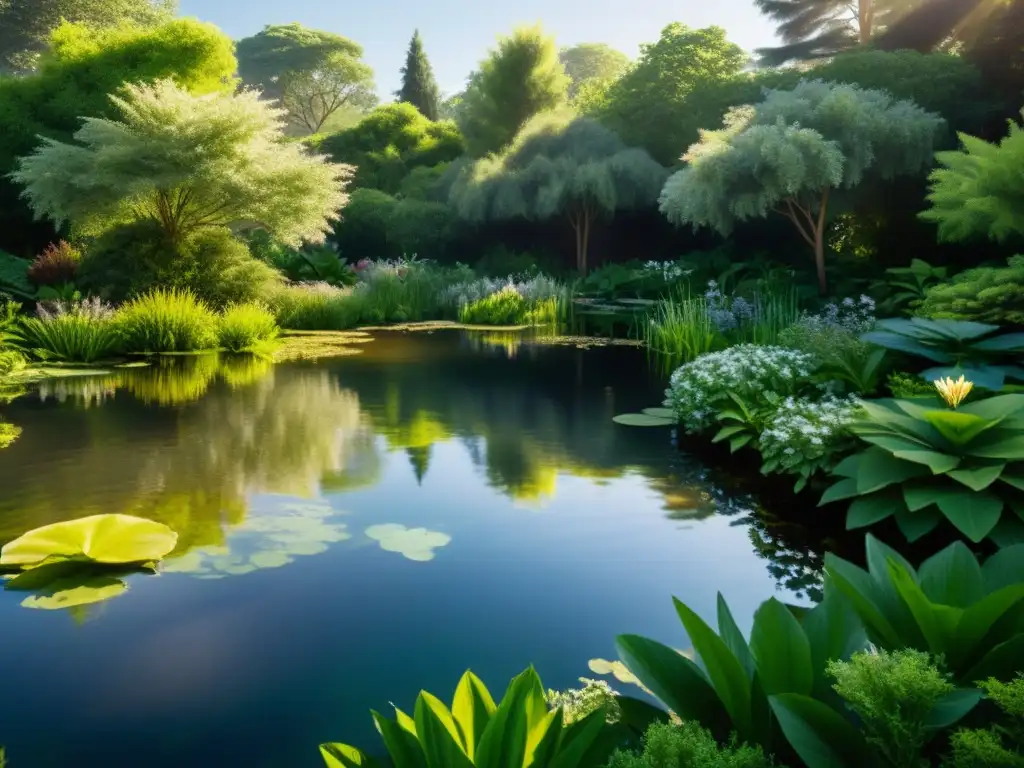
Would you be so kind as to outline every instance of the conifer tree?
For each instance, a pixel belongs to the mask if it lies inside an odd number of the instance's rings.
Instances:
[[[416,30],[410,42],[405,65],[401,70],[402,76],[402,88],[396,93],[397,101],[410,103],[429,119],[435,121],[439,118],[440,92],[434,76],[433,71],[425,52],[419,32]]]

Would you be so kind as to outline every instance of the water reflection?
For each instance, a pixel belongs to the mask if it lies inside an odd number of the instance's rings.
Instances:
[[[635,476],[681,528],[723,512],[751,526],[752,542],[780,583],[814,596],[820,564],[813,551],[787,546],[787,533],[757,525],[752,502],[710,481],[704,467],[667,446],[668,431],[653,440],[651,432],[618,427],[611,416],[650,403],[651,388],[637,350],[553,348],[527,344],[514,353],[480,356],[480,345],[497,350],[511,340],[501,336],[409,333],[376,339],[363,354],[322,363],[272,364],[270,360],[249,356],[166,357],[147,367],[122,368],[100,375],[49,380],[38,387],[38,397],[18,401],[31,427],[0,461],[0,541],[10,540],[32,527],[100,512],[118,512],[155,519],[178,531],[179,543],[162,570],[204,578],[235,576],[287,565],[340,544],[371,544],[415,561],[437,558],[451,539],[446,532],[378,520],[354,526],[344,518],[344,494],[374,488],[398,455],[417,484],[433,482],[432,469],[442,445],[462,452],[487,486],[519,505],[545,508],[560,494],[560,484],[581,479],[594,487]],[[436,482],[458,485],[466,481],[449,462]]]

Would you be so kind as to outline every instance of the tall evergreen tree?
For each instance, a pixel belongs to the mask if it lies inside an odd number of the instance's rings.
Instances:
[[[439,118],[440,102],[440,92],[434,76],[433,71],[425,52],[419,32],[416,30],[410,42],[405,65],[401,70],[402,76],[402,86],[396,95],[398,101],[410,103],[429,119],[435,121]]]

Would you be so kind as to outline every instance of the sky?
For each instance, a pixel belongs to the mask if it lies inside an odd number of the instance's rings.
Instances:
[[[449,95],[462,89],[468,75],[494,44],[498,36],[507,34],[516,26],[541,22],[549,33],[554,34],[560,47],[585,42],[604,42],[635,58],[641,43],[657,41],[661,28],[675,20],[691,27],[722,26],[727,30],[729,39],[748,50],[777,44],[772,24],[758,12],[752,0],[519,0],[510,3],[491,0],[254,0],[179,0],[181,14],[212,22],[236,40],[259,32],[265,25],[295,22],[344,35],[364,46],[366,62],[375,69],[379,96],[386,102],[398,85],[408,43],[414,29],[419,29],[441,90]]]

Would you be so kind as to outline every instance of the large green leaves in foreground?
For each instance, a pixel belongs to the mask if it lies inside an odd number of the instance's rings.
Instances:
[[[628,668],[658,699],[683,720],[696,720],[724,742],[733,731],[744,741],[762,746],[767,753],[781,754],[787,742],[810,767],[869,765],[864,739],[846,718],[826,676],[825,665],[829,659],[847,659],[867,644],[862,625],[841,595],[827,595],[824,601],[811,610],[793,609],[772,598],[761,605],[755,615],[749,643],[740,632],[722,596],[718,597],[718,633],[679,600],[675,600],[676,609],[700,659],[700,665],[655,641],[633,635],[622,635],[616,640],[621,658]],[[835,744],[834,763],[813,757],[812,743]]]
[[[603,765],[614,744],[605,738],[605,711],[600,709],[568,726],[564,726],[562,709],[548,710],[540,677],[531,667],[512,680],[501,702],[496,705],[484,684],[472,672],[466,671],[458,685],[450,708],[424,690],[418,697],[412,717],[397,708],[394,721],[372,712],[394,768],[586,768]],[[352,746],[328,742],[319,747],[328,768],[348,768],[356,766],[379,766],[377,762]]]
[[[1008,681],[1024,666],[1024,556],[1024,545],[1008,546],[988,559],[982,567],[963,543],[956,542],[924,562],[917,570],[895,551],[868,534],[866,539],[868,571],[864,570],[830,553],[826,555],[827,581],[844,594],[862,620],[873,643],[890,651],[910,647],[943,657],[947,669],[958,683],[970,685],[990,677]]]
[[[0,566],[33,567],[55,559],[73,559],[113,565],[161,560],[174,549],[178,535],[167,526],[147,519],[119,514],[103,514],[52,524],[32,530],[4,546],[0,552]]]
[[[973,543],[991,537],[1002,546],[1024,540],[1024,394],[996,395],[952,410],[937,400],[884,399],[862,402],[860,413],[849,429],[869,446],[840,463],[832,473],[841,479],[824,493],[821,504],[852,498],[847,517],[847,529],[866,527],[894,515],[903,534],[912,542],[930,532],[945,518]]]

